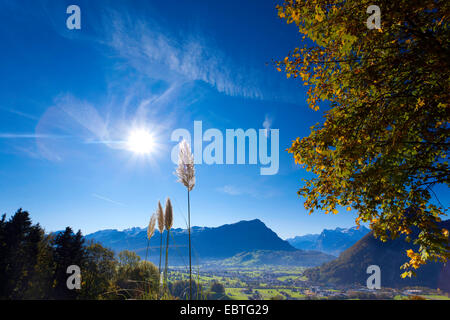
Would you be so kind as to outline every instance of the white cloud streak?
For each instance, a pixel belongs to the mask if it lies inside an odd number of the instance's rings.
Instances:
[[[237,186],[231,185],[225,185],[225,186],[217,188],[216,190],[222,193],[232,196],[243,196],[245,195],[254,197],[258,197],[259,193],[253,190],[251,190],[247,188],[242,188]]]
[[[121,206],[125,206],[126,205],[120,202],[115,201],[106,197],[99,195],[95,193],[93,193],[92,196],[96,198],[113,204]]]
[[[48,138],[49,139],[66,138],[67,136],[54,135],[48,134],[30,134],[24,133],[26,134],[16,133],[0,133],[0,139],[44,139]]]
[[[268,114],[267,116],[266,114],[265,119],[263,123],[263,128],[265,128],[265,135],[268,136],[270,131],[271,125],[272,127],[272,122],[273,122],[272,118],[270,118]]]
[[[14,109],[7,108],[1,107],[0,106],[0,110],[5,111],[9,113],[17,115],[21,117],[36,121],[40,118],[33,115],[27,113]]]
[[[160,79],[170,82],[177,81],[203,81],[214,87],[220,92],[232,96],[241,96],[250,98],[263,99],[263,94],[254,81],[260,76],[256,70],[243,67],[232,61],[221,51],[206,43],[205,39],[199,36],[190,35],[181,40],[176,40],[168,34],[154,31],[161,28],[150,28],[150,22],[124,18],[116,13],[112,13],[112,18],[108,19],[109,26],[106,32],[106,44],[115,50],[119,57],[128,62],[133,68],[151,78]]]

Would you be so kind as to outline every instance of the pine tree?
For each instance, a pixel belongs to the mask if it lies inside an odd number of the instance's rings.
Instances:
[[[76,289],[70,290],[67,287],[67,279],[69,275],[67,272],[67,268],[72,265],[76,265],[81,268],[84,264],[86,260],[86,252],[84,246],[84,240],[80,230],[75,235],[71,228],[67,227],[64,232],[57,235],[53,243],[54,247],[53,253],[55,264],[55,284],[53,294],[55,299],[76,299],[79,293]]]

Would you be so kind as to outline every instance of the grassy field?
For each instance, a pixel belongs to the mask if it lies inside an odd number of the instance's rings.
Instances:
[[[294,275],[296,276],[290,275],[285,276],[277,277],[277,280],[281,281],[292,280],[296,280],[302,277],[299,275]]]
[[[220,269],[213,269],[201,268],[193,271],[193,280],[201,284],[202,288],[202,292],[206,293],[214,282],[218,282],[224,286],[226,295],[233,300],[242,300],[257,299],[268,300],[276,297],[278,299],[304,299],[310,296],[323,299],[329,299],[329,297],[347,295],[347,292],[330,287],[326,288],[322,287],[319,294],[310,288],[311,284],[307,282],[308,280],[303,274],[305,268],[299,267],[295,268],[266,266],[265,267],[253,268],[246,267],[240,268],[232,267]],[[419,296],[429,300],[450,300],[447,296],[441,295],[439,291],[431,290],[423,291]],[[181,268],[177,270],[174,268],[169,274],[170,281],[185,280],[189,280],[189,275],[186,270]],[[392,293],[391,299],[398,300],[405,300],[411,298],[399,291]],[[349,294],[348,298],[356,298]]]
[[[426,299],[429,300],[450,300],[450,298],[446,296],[442,295],[420,295],[418,296]],[[394,297],[394,300],[408,300],[409,298],[408,296],[402,295],[398,295]]]
[[[246,289],[244,288],[226,288],[225,291],[228,296],[234,300],[248,300],[248,295],[243,293],[242,291]]]
[[[247,290],[244,288],[226,288],[226,294],[234,300],[248,300],[250,296],[258,293],[261,299],[268,300],[274,297],[279,296],[286,300],[286,294],[288,294],[290,298],[299,299],[303,299],[306,295],[296,292],[291,289],[263,289],[259,288],[252,290],[252,294],[244,293]]]

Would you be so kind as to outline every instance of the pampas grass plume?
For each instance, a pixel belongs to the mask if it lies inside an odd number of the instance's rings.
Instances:
[[[166,230],[170,230],[172,228],[173,222],[173,210],[170,198],[167,198],[165,209],[165,215],[164,213],[165,222],[165,226]]]
[[[151,217],[147,230],[147,237],[149,241],[153,235],[154,235],[156,222],[156,217],[155,212]]]
[[[158,229],[161,234],[163,233],[165,225],[165,221],[164,212],[160,202],[158,202],[158,206],[156,214],[157,214],[158,225]]]

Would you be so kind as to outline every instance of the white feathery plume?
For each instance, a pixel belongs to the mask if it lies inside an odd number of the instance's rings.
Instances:
[[[162,265],[162,256],[163,238],[163,234],[165,226],[165,221],[164,212],[162,207],[160,201],[158,201],[158,205],[156,214],[157,214],[158,225],[158,229],[160,233],[160,254],[159,265],[159,269],[158,269],[161,274],[161,278],[162,278],[161,263]],[[161,280],[160,278],[161,284],[162,287],[162,279]]]
[[[184,138],[179,144],[179,152],[178,165],[175,174],[179,178],[178,182],[181,182],[190,192],[194,188],[195,184],[195,178],[194,159],[190,146]]]
[[[164,217],[165,217],[165,227],[167,231],[166,249],[165,264],[165,272],[164,270],[165,278],[165,285],[167,289],[168,282],[167,278],[168,274],[168,263],[169,243],[169,239],[170,229],[172,228],[173,222],[173,211],[170,199],[168,198],[167,198]]]
[[[167,198],[165,209],[165,226],[166,230],[170,230],[172,228],[173,222],[173,209],[171,203],[170,198]]]
[[[191,248],[191,239],[190,206],[190,191],[194,188],[195,184],[194,156],[192,155],[190,145],[183,139],[179,145],[179,152],[178,165],[175,174],[179,178],[178,182],[180,182],[187,188],[188,204],[188,228],[189,250],[189,299],[192,299],[192,264],[191,257],[192,259]],[[166,263],[167,266],[167,260]]]
[[[147,230],[147,237],[149,241],[153,235],[155,231],[156,219],[156,214],[154,213],[151,217]]]
[[[161,204],[158,200],[158,206],[156,214],[157,214],[158,225],[158,229],[161,234],[163,233],[165,225],[165,221],[164,212]]]

